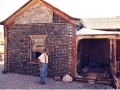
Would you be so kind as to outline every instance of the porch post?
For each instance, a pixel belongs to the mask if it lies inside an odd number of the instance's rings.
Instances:
[[[72,25],[73,29],[72,30],[72,50],[71,54],[72,54],[71,67],[71,75],[74,79],[75,75],[75,62],[77,54],[76,53],[76,35],[75,37],[76,31],[76,26],[74,25]]]
[[[116,39],[113,39],[113,56],[114,68],[114,73],[116,76],[117,71],[117,67],[116,56]]]
[[[116,38],[114,38],[110,40],[110,45],[112,48],[111,52],[112,51],[111,55],[112,53],[112,64],[110,61],[112,75],[114,80],[113,79],[114,84],[113,82],[113,88],[114,86],[117,90],[118,88],[119,83],[116,77],[117,69],[116,56]],[[112,41],[112,45],[111,43]]]
[[[112,72],[115,76],[117,72],[117,68],[116,64],[117,66],[116,59],[116,39],[110,39],[110,67],[112,71]]]

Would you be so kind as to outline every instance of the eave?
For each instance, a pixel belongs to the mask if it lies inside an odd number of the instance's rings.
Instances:
[[[1,25],[4,25],[9,26],[14,23],[16,17],[17,17],[24,12],[34,5],[34,4],[39,3],[47,7],[53,11],[54,13],[55,14],[60,17],[67,21],[68,22],[75,25],[83,25],[84,26],[82,22],[80,22],[80,19],[76,19],[71,17],[60,10],[53,6],[43,0],[29,0],[28,2],[21,7],[19,9],[6,19],[4,21],[0,22]]]

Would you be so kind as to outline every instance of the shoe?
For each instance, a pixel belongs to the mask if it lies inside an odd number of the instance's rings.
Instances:
[[[41,82],[45,84],[47,83],[43,82]]]
[[[41,86],[42,85],[46,84],[44,82],[40,82]]]

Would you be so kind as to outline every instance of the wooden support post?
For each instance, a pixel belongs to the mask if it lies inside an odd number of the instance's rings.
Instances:
[[[77,51],[78,47],[78,43],[79,43],[81,39],[78,39],[78,37],[76,37],[76,53],[75,66],[75,77],[79,76],[78,75],[77,69],[78,59],[79,58],[81,57],[77,55],[80,53]]]
[[[116,56],[116,39],[113,39],[113,56],[114,68],[114,73],[116,76],[117,71],[117,67]]]
[[[111,71],[115,76],[116,74],[116,67],[117,69],[116,64],[116,40],[114,39],[110,39],[110,67]]]
[[[75,25],[71,26],[73,27],[72,34],[72,54],[71,67],[71,73],[72,77],[75,77],[75,61],[77,56],[76,51],[76,35],[75,37],[76,30],[76,26]]]
[[[116,58],[116,39],[110,39],[110,66],[111,72],[113,79],[113,85],[117,90],[118,88],[118,81],[115,75],[116,75],[117,71],[117,67]]]

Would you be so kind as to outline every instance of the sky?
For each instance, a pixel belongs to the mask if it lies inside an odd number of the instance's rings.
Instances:
[[[51,4],[64,12],[69,15],[76,18],[100,18],[113,17],[120,16],[120,0],[44,0],[47,2]],[[22,6],[28,1],[30,0],[0,0],[0,21],[3,21],[4,20],[12,14]],[[3,28],[0,24],[0,31],[3,31]]]

